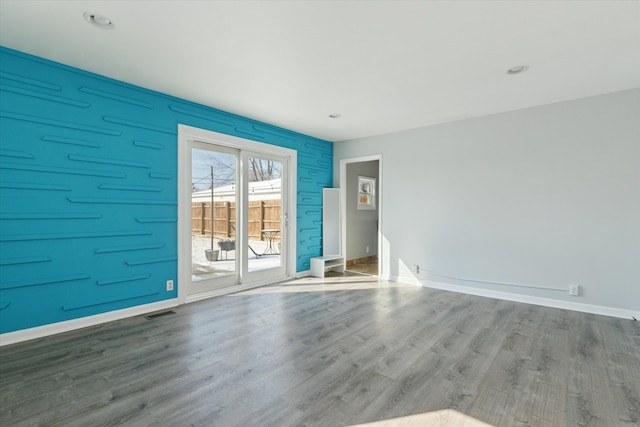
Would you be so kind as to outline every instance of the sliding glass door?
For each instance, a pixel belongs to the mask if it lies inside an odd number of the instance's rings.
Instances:
[[[188,295],[197,295],[240,284],[263,282],[270,278],[281,277],[286,274],[286,266],[288,205],[286,196],[287,159],[269,154],[235,148],[195,140],[188,142],[190,153],[190,183],[191,203],[190,259],[191,263],[191,279],[188,289]]]
[[[249,250],[247,261],[247,273],[256,273],[266,270],[279,270],[283,265],[283,247],[282,243],[284,230],[283,223],[287,219],[283,212],[282,205],[283,201],[282,192],[282,186],[283,160],[253,153],[246,153],[248,195],[247,218],[247,246]]]

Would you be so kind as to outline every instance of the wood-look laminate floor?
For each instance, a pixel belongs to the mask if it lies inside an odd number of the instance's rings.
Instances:
[[[352,272],[365,274],[372,275],[378,275],[378,261],[377,257],[372,257],[364,262],[359,262],[355,264],[347,266],[347,271]]]
[[[149,320],[138,317],[28,342],[0,348],[0,426],[42,425],[47,426],[343,426],[421,414],[423,419],[444,411],[495,426],[636,426],[640,424],[640,327],[638,322],[383,282],[371,277],[333,275],[324,279],[309,278],[191,304],[176,309],[176,313]]]

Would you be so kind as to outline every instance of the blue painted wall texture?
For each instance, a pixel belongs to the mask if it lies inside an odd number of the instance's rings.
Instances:
[[[9,332],[159,301],[176,297],[176,291],[166,292],[165,281],[170,278],[177,280],[177,127],[179,123],[298,150],[297,188],[297,271],[309,270],[309,257],[321,255],[321,189],[332,185],[332,143],[303,135],[96,75],[5,48],[0,48],[0,332]]]

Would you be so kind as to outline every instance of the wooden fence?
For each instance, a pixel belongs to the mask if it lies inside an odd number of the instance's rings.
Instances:
[[[281,200],[262,200],[260,201],[250,201],[248,209],[248,219],[249,225],[248,236],[249,240],[264,240],[262,230],[269,229],[280,229],[281,219]],[[214,202],[213,229],[214,237],[219,239],[230,238],[235,239],[235,224],[236,210],[235,203],[229,202]],[[197,235],[204,235],[211,236],[211,202],[194,202],[192,205],[192,234]],[[280,233],[274,237],[274,241],[280,241]]]

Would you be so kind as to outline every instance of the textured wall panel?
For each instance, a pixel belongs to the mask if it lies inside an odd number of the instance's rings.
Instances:
[[[309,257],[321,255],[321,189],[332,185],[332,147],[331,143],[119,82],[0,47],[0,332],[8,332],[174,298],[179,284],[170,293],[165,290],[165,280],[177,280],[177,125],[183,124],[264,142],[296,150],[298,154],[297,272],[309,269]]]

